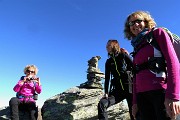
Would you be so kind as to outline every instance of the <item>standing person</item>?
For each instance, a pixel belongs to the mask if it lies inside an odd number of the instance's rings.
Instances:
[[[179,67],[179,62],[175,52],[172,45],[170,38],[166,32],[161,28],[154,29],[156,23],[149,13],[144,11],[136,11],[128,16],[125,23],[124,33],[126,38],[131,41],[131,43],[135,50],[133,56],[133,63],[135,67],[136,75],[134,78],[133,82],[133,115],[135,116],[138,109],[139,109],[140,115],[141,120],[170,120],[170,118],[174,118],[180,111],[180,106],[179,102],[180,98],[180,85],[179,74],[180,76]],[[153,35],[153,39],[157,40],[157,44],[160,48],[160,50],[157,49],[149,43],[149,35]]]
[[[36,105],[34,96],[36,91],[39,95],[40,94],[42,89],[40,81],[40,78],[36,76],[38,72],[38,68],[34,65],[27,65],[24,69],[24,74],[27,76],[22,76],[18,82],[13,89],[16,93],[17,91],[17,96],[10,99],[9,103],[10,109],[11,119],[14,120],[19,120],[19,109],[24,108],[23,110],[25,110],[25,109],[29,111],[31,116],[31,120],[36,120],[36,119],[35,115],[37,111],[36,110]]]
[[[128,80],[128,76],[126,71],[131,71],[132,69],[132,61],[130,57],[125,53],[122,52],[120,48],[119,44],[117,40],[109,40],[107,43],[106,48],[108,53],[108,57],[110,57],[106,60],[105,67],[105,82],[104,87],[105,93],[102,99],[99,101],[98,106],[98,118],[101,120],[108,120],[107,108],[125,99],[126,99],[128,104],[131,120],[133,120],[133,117],[131,113],[132,103],[132,93],[130,93],[130,86],[132,86],[132,84]],[[110,92],[109,89],[109,84],[111,78]]]

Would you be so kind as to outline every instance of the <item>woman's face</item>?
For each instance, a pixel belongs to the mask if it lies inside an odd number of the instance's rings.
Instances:
[[[107,51],[107,52],[111,54],[112,52],[112,48],[110,43],[108,43],[106,47]]]
[[[137,16],[131,16],[129,20],[129,24],[131,32],[136,36],[145,28],[145,25],[144,18],[140,16],[136,15]]]
[[[27,77],[31,77],[35,75],[35,70],[32,68],[30,68],[26,70],[26,75]]]

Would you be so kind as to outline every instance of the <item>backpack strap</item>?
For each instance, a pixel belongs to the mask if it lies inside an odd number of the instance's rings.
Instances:
[[[33,80],[34,85],[34,89],[35,91],[33,96],[34,100],[37,100],[38,98],[38,93],[36,93],[36,84],[38,84],[34,81]]]
[[[149,38],[148,39],[150,40],[147,40],[149,43],[150,44],[158,50],[161,51],[159,46],[153,34],[153,31],[157,29],[157,28],[154,27],[154,29],[153,27],[149,33]]]
[[[21,87],[19,91],[19,92],[16,93],[16,97],[20,99],[23,98],[19,93],[21,91],[22,87]],[[25,76],[21,76],[20,80],[23,80]]]
[[[36,83],[37,82],[33,81],[34,87],[34,89],[36,89],[35,86],[36,88]]]
[[[136,65],[134,69],[135,69],[135,73],[137,73],[142,70],[149,69],[156,73],[159,73],[163,71],[167,72],[166,71],[166,63],[160,48],[153,34],[153,31],[158,28],[152,28],[150,32],[148,34],[147,39],[147,43],[146,45],[150,44],[155,48],[161,52],[162,56],[163,57],[153,57],[148,60],[148,61],[143,63],[139,65]],[[140,50],[142,47],[139,49]],[[143,47],[145,47],[144,45]]]

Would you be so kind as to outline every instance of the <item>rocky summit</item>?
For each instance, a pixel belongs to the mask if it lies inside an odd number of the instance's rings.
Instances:
[[[64,92],[57,95],[46,100],[42,108],[42,119],[45,120],[95,120],[99,119],[97,117],[98,110],[97,112],[97,106],[99,101],[103,95],[103,91],[100,89],[88,89],[76,87],[73,87]],[[129,115],[127,105],[123,102],[122,102],[108,108],[109,118],[109,120],[129,120]]]
[[[103,94],[103,90],[101,89],[89,89],[77,87],[74,87],[69,89],[62,93],[56,95],[50,98],[45,101],[43,106],[40,110],[39,108],[38,120],[98,120],[97,115],[98,111],[97,110],[97,105]],[[130,120],[130,119],[126,102],[125,101],[114,105],[108,108],[108,120]],[[0,120],[9,120],[9,107],[2,107],[4,108],[0,108]],[[20,120],[28,120],[27,113],[26,115],[21,113],[20,115],[22,119]],[[175,120],[180,120],[180,116],[177,116],[179,117]]]

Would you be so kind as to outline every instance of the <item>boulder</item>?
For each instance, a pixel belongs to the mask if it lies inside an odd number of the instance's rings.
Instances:
[[[0,120],[10,120],[10,110],[9,106],[5,106],[5,107],[0,108]],[[20,120],[30,120],[29,114],[30,115],[29,113],[24,111],[21,111],[19,112]],[[38,111],[38,119],[36,120],[42,120],[41,113],[41,108],[39,108]]]
[[[100,89],[90,89],[75,87],[73,87],[64,92],[54,96],[46,100],[42,108],[42,119],[45,120],[95,120],[99,119],[97,117],[98,110],[97,112],[97,106],[99,101],[103,95],[103,91]],[[123,102],[121,102],[108,108],[108,113],[109,120],[130,120],[127,106],[128,105]]]

